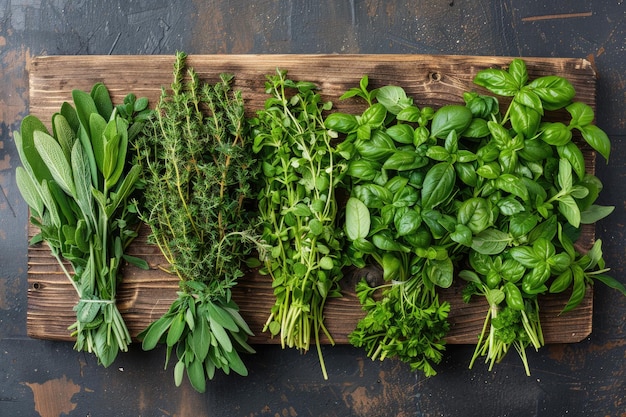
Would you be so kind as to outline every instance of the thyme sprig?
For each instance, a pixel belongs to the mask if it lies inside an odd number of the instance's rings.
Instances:
[[[239,308],[231,297],[231,289],[243,275],[244,259],[260,244],[254,233],[255,223],[254,210],[244,210],[247,199],[253,196],[251,186],[257,173],[247,138],[248,131],[241,92],[231,90],[232,75],[222,74],[219,82],[213,85],[201,81],[194,70],[186,67],[186,54],[177,53],[171,93],[163,89],[152,121],[136,143],[137,158],[142,167],[145,186],[141,217],[151,228],[150,241],[158,245],[169,264],[168,272],[176,274],[181,282],[178,297],[166,314],[151,324],[141,335],[144,349],[153,349],[159,341],[167,343],[166,365],[174,347],[179,360],[174,370],[175,384],[180,385],[185,369],[193,387],[202,393],[205,389],[206,379],[211,379],[216,369],[244,375],[248,372],[237,351],[255,352],[245,341],[252,332],[239,313]]]

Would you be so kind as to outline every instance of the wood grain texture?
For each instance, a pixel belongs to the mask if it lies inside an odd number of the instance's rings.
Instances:
[[[193,55],[187,60],[203,80],[216,82],[221,72],[235,74],[235,87],[241,90],[250,115],[262,107],[266,97],[264,90],[265,75],[273,73],[277,68],[288,70],[289,78],[315,82],[326,99],[333,101],[335,109],[342,111],[360,111],[364,106],[355,100],[338,101],[338,97],[346,90],[357,85],[361,77],[367,73],[372,87],[393,84],[402,86],[419,107],[428,105],[436,108],[445,104],[462,103],[462,93],[471,90],[482,91],[471,83],[477,71],[485,68],[506,66],[512,59],[507,57],[406,55]],[[52,114],[58,110],[64,101],[71,101],[71,89],[89,90],[94,83],[103,82],[108,88],[114,102],[119,103],[128,92],[147,97],[154,105],[163,87],[167,88],[171,82],[173,56],[51,56],[35,58],[30,65],[30,112],[49,126]],[[67,328],[74,320],[73,306],[78,301],[71,285],[44,244],[30,247],[28,253],[28,297],[27,332],[30,337],[58,340],[72,340]],[[148,272],[127,265],[118,295],[118,306],[134,337],[150,323],[164,313],[175,298],[178,286],[176,278],[163,271],[167,266],[158,249],[146,243],[147,230],[143,229],[141,234],[131,247],[131,253],[147,260],[151,267]],[[570,343],[582,340],[592,332],[592,292],[590,289],[582,304],[569,314],[559,316],[569,294],[543,297],[541,301],[542,324],[546,343]],[[255,335],[251,341],[260,344],[279,343],[261,331],[274,301],[270,279],[250,270],[234,290],[234,296]],[[595,108],[595,74],[589,62],[581,59],[525,58],[531,79],[544,75],[558,74],[565,77],[575,86],[577,99]],[[460,284],[449,289],[441,291],[441,297],[451,303],[449,344],[474,344],[482,327],[487,308],[484,302],[463,303]],[[344,297],[329,301],[325,310],[326,324],[336,343],[347,343],[347,337],[363,314],[354,293],[354,284],[362,271],[348,271],[343,283]],[[594,236],[594,227],[585,227],[579,244],[589,248]],[[588,172],[594,172],[595,156],[587,147],[585,153]],[[28,233],[31,237],[37,231],[31,226]],[[562,116],[558,113],[551,117],[557,119]]]

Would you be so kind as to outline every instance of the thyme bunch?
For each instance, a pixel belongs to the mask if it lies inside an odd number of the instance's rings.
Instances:
[[[178,297],[166,314],[151,324],[142,334],[144,350],[153,349],[159,341],[167,343],[166,366],[174,347],[179,360],[174,370],[175,384],[180,385],[185,368],[194,388],[202,393],[205,389],[206,379],[211,379],[216,369],[246,375],[247,370],[236,350],[254,352],[246,341],[251,332],[231,297],[231,289],[242,275],[243,262],[259,241],[254,235],[255,221],[254,210],[243,210],[247,199],[254,196],[250,187],[257,175],[247,135],[248,131],[241,94],[231,89],[232,75],[222,74],[219,82],[213,85],[201,81],[194,70],[186,67],[186,55],[181,52],[176,55],[171,93],[163,89],[154,116],[136,144],[137,158],[142,167],[145,186],[141,217],[151,228],[150,240],[158,246],[170,265],[169,271],[180,278]]]

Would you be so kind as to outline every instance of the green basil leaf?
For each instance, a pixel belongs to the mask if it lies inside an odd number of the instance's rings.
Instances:
[[[615,207],[613,206],[602,206],[594,204],[584,211],[580,212],[580,224],[592,224],[607,217],[614,211]]]
[[[365,159],[359,159],[357,160],[351,160],[348,165],[347,174],[351,177],[362,180],[367,181],[372,181],[383,166],[379,163],[374,161],[370,161]]]
[[[594,274],[593,279],[601,282],[611,288],[618,290],[622,294],[626,296],[626,287],[620,282],[614,278],[605,274]]]
[[[526,84],[528,80],[528,75],[525,60],[518,58],[514,58],[509,65],[508,72],[510,74],[517,84],[518,88],[522,88]]]
[[[514,101],[518,103],[523,106],[527,107],[534,110],[541,115],[545,114],[544,113],[543,108],[541,100],[538,95],[528,88],[522,88],[519,92],[514,95]]]
[[[527,85],[542,99],[544,109],[552,111],[562,108],[569,104],[575,95],[575,90],[571,83],[565,78],[557,76],[546,76],[535,79]]]
[[[454,185],[456,178],[456,174],[452,164],[445,162],[440,162],[429,169],[425,176],[421,192],[422,208],[427,209],[431,209],[447,200],[454,190]]]
[[[488,201],[482,198],[470,198],[462,203],[458,210],[457,218],[459,223],[467,226],[473,234],[478,234],[492,225],[493,217],[490,205]]]
[[[569,194],[558,199],[558,209],[560,213],[564,215],[564,216],[571,225],[575,227],[579,227],[581,222],[581,214],[579,208],[574,199]]]
[[[563,314],[574,309],[583,300],[586,293],[586,287],[584,275],[583,271],[575,266],[572,268],[573,274],[573,281],[572,292],[568,301],[566,305],[563,309],[560,314]]]
[[[527,268],[536,268],[542,261],[541,256],[540,258],[532,247],[526,246],[517,246],[509,249],[508,254],[515,260],[522,265]]]
[[[368,208],[359,198],[350,197],[346,205],[346,221],[346,233],[349,239],[353,241],[365,238],[369,234],[371,223],[370,214]]]
[[[428,147],[426,154],[427,157],[433,160],[441,162],[450,161],[450,152],[442,146],[436,145]]]
[[[496,255],[504,251],[511,241],[511,237],[506,233],[494,228],[489,228],[474,236],[471,248],[479,253],[487,255]]]
[[[566,126],[563,123],[557,122],[553,123],[544,123],[541,129],[540,139],[547,143],[551,145],[558,146],[562,146],[566,145],[571,141],[572,135],[571,130]]]
[[[415,135],[414,129],[410,125],[406,124],[397,124],[387,128],[386,133],[395,141],[399,143],[406,144],[413,144],[414,133]]]
[[[517,133],[523,134],[525,138],[530,138],[534,136],[538,130],[541,120],[541,114],[532,108],[522,105],[517,102],[513,101],[510,106],[511,112],[511,116],[510,120],[513,128]]]
[[[570,190],[573,185],[573,181],[572,168],[567,159],[561,159],[559,162],[559,169],[557,178],[560,187],[564,190]]]
[[[529,233],[534,229],[538,222],[537,218],[534,214],[526,212],[521,212],[516,214],[512,215],[509,223],[509,231],[513,237],[518,238],[523,236]]]
[[[388,85],[377,89],[376,100],[386,108],[388,112],[396,115],[405,108],[413,104],[413,100],[409,98],[401,87]]]
[[[372,236],[372,243],[379,249],[385,251],[395,251],[408,253],[411,249],[407,247],[396,241],[394,237],[389,230],[383,230]]]
[[[413,233],[417,231],[421,224],[422,220],[420,214],[416,210],[412,209],[407,209],[403,214],[399,216],[395,216],[394,221],[394,225],[396,229],[397,236],[405,236]]]
[[[496,180],[496,184],[497,188],[514,195],[525,201],[529,201],[529,195],[528,190],[524,182],[519,180],[517,176],[510,174],[501,174]]]
[[[418,123],[418,122],[422,116],[422,112],[418,108],[414,106],[408,106],[398,111],[396,118],[399,121],[406,121],[412,123]]]
[[[595,150],[599,152],[608,162],[611,148],[610,140],[604,131],[599,128],[595,125],[587,125],[579,128],[585,141]]]
[[[358,123],[357,119],[354,115],[343,113],[336,112],[331,114],[325,119],[324,124],[327,129],[330,129],[340,133],[348,134],[354,131],[358,128]]]
[[[590,125],[593,121],[595,117],[593,109],[589,106],[581,102],[574,102],[566,107],[566,110],[570,113],[571,117],[570,126],[583,126]]]
[[[471,124],[473,117],[472,113],[467,107],[458,105],[447,105],[440,108],[434,115],[431,124],[431,136],[442,139],[445,139],[451,131],[455,131],[458,136]]]
[[[467,247],[471,247],[473,234],[471,229],[463,224],[457,224],[454,232],[450,233],[450,238],[454,241]]]
[[[427,261],[426,270],[428,279],[436,285],[442,288],[449,288],[453,282],[454,276],[454,269],[452,261],[449,257],[441,260],[434,259],[430,259]]]
[[[387,113],[386,109],[381,103],[376,103],[366,109],[363,113],[358,119],[358,121],[360,126],[367,125],[370,129],[374,129],[382,126],[385,120]]]
[[[571,141],[561,146],[557,146],[557,151],[560,157],[564,159],[568,160],[573,169],[576,173],[579,179],[583,179],[586,169],[585,164],[585,160],[582,152],[578,146]]]
[[[474,83],[485,88],[495,94],[503,96],[512,96],[519,90],[519,84],[515,78],[508,72],[500,69],[486,69],[478,72],[474,79]]]
[[[509,196],[499,199],[496,204],[499,208],[501,213],[507,216],[512,216],[519,213],[524,211],[525,207],[513,196]]]
[[[411,151],[403,151],[399,150],[395,152],[384,162],[383,167],[384,169],[401,171],[405,171],[415,169],[415,163],[418,156],[415,152]]]

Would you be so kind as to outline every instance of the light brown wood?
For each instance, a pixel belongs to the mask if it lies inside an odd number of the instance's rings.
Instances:
[[[235,87],[242,91],[250,115],[262,107],[266,97],[264,90],[265,75],[273,73],[278,68],[287,70],[290,78],[315,82],[326,99],[333,101],[335,110],[357,111],[364,106],[356,100],[339,101],[338,97],[346,90],[357,85],[363,75],[368,75],[372,87],[393,84],[402,86],[420,107],[428,105],[436,108],[444,104],[462,103],[462,93],[471,90],[482,91],[471,83],[476,72],[484,68],[506,66],[512,58],[496,57],[406,55],[213,55],[209,56],[190,56],[188,62],[204,80],[214,83],[222,72],[235,74]],[[38,117],[49,126],[52,114],[58,111],[63,101],[71,101],[71,89],[89,90],[95,82],[105,82],[115,103],[119,103],[128,92],[147,97],[154,103],[163,87],[169,87],[174,56],[52,56],[35,58],[30,64],[30,114]],[[30,247],[28,253],[28,303],[27,324],[29,337],[72,341],[67,328],[74,320],[73,307],[77,300],[71,285],[44,244]],[[118,305],[133,337],[166,311],[176,297],[177,279],[160,269],[168,266],[156,247],[146,244],[146,230],[142,228],[142,234],[131,246],[132,253],[147,260],[152,268],[148,272],[130,266],[126,267],[118,296]],[[582,304],[570,313],[559,315],[570,294],[543,297],[541,303],[541,319],[546,343],[567,343],[580,341],[592,332],[593,291],[589,290]],[[252,343],[279,343],[261,331],[274,300],[269,278],[250,270],[236,288],[234,294],[245,318],[255,333]],[[565,77],[576,87],[577,99],[595,108],[595,75],[590,62],[580,59],[525,58],[531,79],[539,76],[557,74]],[[459,284],[441,292],[441,297],[451,303],[449,344],[475,344],[487,310],[486,304],[478,301],[467,304],[462,301]],[[326,324],[336,343],[347,343],[347,337],[363,314],[354,293],[354,283],[360,278],[359,271],[349,271],[343,285],[344,297],[328,301],[325,311]],[[589,248],[594,236],[594,227],[585,227],[580,245]],[[594,155],[589,149],[585,149],[588,172],[594,172]],[[31,226],[28,233],[31,237],[37,231]]]

